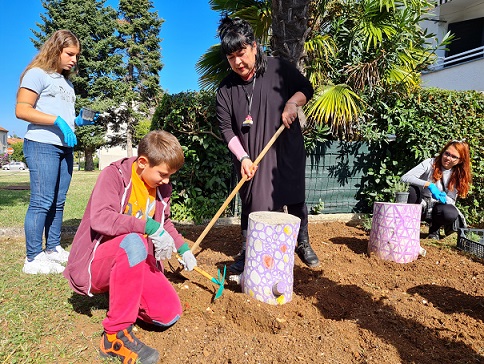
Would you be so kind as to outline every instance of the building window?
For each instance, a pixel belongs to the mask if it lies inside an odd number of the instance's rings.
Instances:
[[[478,48],[484,45],[484,17],[453,23],[449,23],[448,30],[454,35],[454,39],[448,47],[446,53],[446,57],[448,57]],[[483,57],[483,52],[479,52],[481,53],[452,63],[452,65],[465,62]]]

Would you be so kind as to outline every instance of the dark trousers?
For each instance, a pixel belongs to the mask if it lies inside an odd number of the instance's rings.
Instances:
[[[430,221],[428,221],[431,225],[429,229],[429,234],[437,231],[443,226],[451,225],[458,217],[458,210],[454,205],[448,204],[436,203],[433,207]],[[415,186],[411,185],[409,189],[409,194],[408,203],[416,204],[420,204],[422,202],[422,198],[420,188]],[[422,220],[426,220],[426,211],[422,211]]]

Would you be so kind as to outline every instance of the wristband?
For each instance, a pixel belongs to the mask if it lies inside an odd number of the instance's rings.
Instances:
[[[295,107],[299,107],[300,106],[296,103],[298,102],[293,102],[289,101],[285,103],[288,104],[293,104],[297,106]]]
[[[159,228],[161,224],[155,220],[150,217],[149,217],[146,222],[145,228],[145,232],[147,235],[151,235],[155,233]]]
[[[240,160],[240,163],[242,163],[242,161],[246,159],[250,159],[251,158],[247,155],[243,156]]]
[[[189,246],[188,246],[187,242],[184,242],[177,250],[178,254],[183,255],[183,253],[184,253],[190,250]]]

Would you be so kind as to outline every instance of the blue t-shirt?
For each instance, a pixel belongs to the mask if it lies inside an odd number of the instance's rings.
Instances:
[[[34,108],[44,113],[62,117],[74,132],[75,106],[76,97],[72,83],[59,73],[49,73],[39,68],[32,68],[26,72],[21,82],[20,87],[33,91],[39,95]],[[68,146],[64,142],[64,136],[60,129],[55,125],[41,125],[29,123],[25,138],[34,141],[62,146]]]

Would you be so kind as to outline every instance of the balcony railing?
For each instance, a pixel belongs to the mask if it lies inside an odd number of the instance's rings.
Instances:
[[[473,60],[484,58],[484,46],[476,48],[460,53],[447,57],[439,57],[433,65],[428,67],[428,72],[436,71],[442,69],[446,67],[452,66],[463,63]]]

